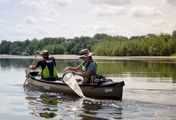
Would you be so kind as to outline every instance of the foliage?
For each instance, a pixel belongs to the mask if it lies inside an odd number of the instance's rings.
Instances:
[[[46,49],[49,51],[50,51],[51,54],[64,54],[65,52],[65,47],[61,44],[57,44],[53,45],[47,45],[43,47],[43,50]]]
[[[173,36],[166,34],[157,35],[151,34],[149,34],[145,36],[134,36],[128,39],[126,38],[120,38],[115,40],[114,38],[112,39],[106,39],[102,41],[95,44],[94,44],[93,48],[94,52],[98,55],[103,55],[122,56],[168,56],[176,53],[176,48],[174,47],[176,44],[176,37],[172,35]]]
[[[11,41],[2,40],[0,44],[0,54],[24,55],[32,55],[36,50],[40,50],[47,49],[49,50],[51,54],[79,54],[79,51],[84,48],[87,48],[94,52],[95,55],[110,56],[167,56],[171,55],[176,54],[176,30],[174,30],[171,35],[169,34],[159,34],[161,35],[150,34],[143,36],[133,36],[129,38],[122,36],[112,36],[105,34],[97,34],[92,37],[80,36],[82,37],[76,37],[72,39],[68,39],[61,37],[55,38],[47,37],[40,40],[35,39],[31,40],[19,41],[9,42]]]

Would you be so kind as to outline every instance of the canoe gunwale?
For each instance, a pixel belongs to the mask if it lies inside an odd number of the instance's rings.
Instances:
[[[121,87],[125,85],[124,81],[120,81],[122,82],[112,82],[110,83],[109,81],[109,84],[102,84],[104,83],[97,85],[99,84],[88,84],[78,85],[81,87],[90,87],[94,88],[99,87],[113,87],[114,86]],[[33,76],[29,75],[27,76],[34,80],[44,83],[51,84],[66,85],[68,85],[60,78],[61,79],[50,81],[41,79],[37,79]],[[63,81],[61,82],[59,82],[59,81]],[[57,83],[56,81],[57,81],[58,81]]]

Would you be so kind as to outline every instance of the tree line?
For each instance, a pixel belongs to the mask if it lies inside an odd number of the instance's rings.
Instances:
[[[78,54],[81,49],[86,48],[87,48],[94,52],[95,55],[112,56],[168,56],[172,55],[176,53],[176,30],[175,30],[170,34],[163,34],[163,33],[158,35],[154,34],[149,34],[141,36],[133,36],[129,38],[124,36],[113,36],[105,34],[97,34],[92,37],[83,36],[79,37],[76,37],[72,39],[67,39],[63,37],[59,37],[55,38],[47,37],[40,40],[36,39],[30,40],[28,39],[24,41],[15,41],[13,42],[5,40],[2,40],[0,44],[0,54],[22,55],[31,55],[37,50],[42,50],[46,49],[50,51],[51,54]]]

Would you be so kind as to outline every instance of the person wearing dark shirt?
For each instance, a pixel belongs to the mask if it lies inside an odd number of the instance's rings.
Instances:
[[[38,54],[41,55],[43,59],[39,61],[36,65],[31,66],[32,69],[37,69],[35,68],[41,67],[42,69],[41,73],[41,77],[46,80],[54,80],[58,78],[57,76],[57,72],[55,58],[53,57],[49,57],[49,53],[48,50],[43,50],[42,53],[38,51],[34,54]]]

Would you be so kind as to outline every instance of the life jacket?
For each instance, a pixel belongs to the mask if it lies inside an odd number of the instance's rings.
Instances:
[[[43,69],[41,74],[44,79],[53,79],[57,77],[57,70],[53,60],[52,59],[48,59],[43,62],[45,62],[45,66],[44,69]]]
[[[90,63],[94,62],[93,60],[90,60],[88,63],[85,63],[85,62],[81,65],[81,70],[82,70],[82,72],[86,72],[88,67],[89,67]],[[91,75],[89,77],[84,77],[84,79],[86,83],[90,83],[91,80],[91,76],[94,75],[92,72]],[[95,63],[95,64],[97,64]],[[96,73],[96,71],[95,72]],[[96,65],[97,66],[97,65]]]

